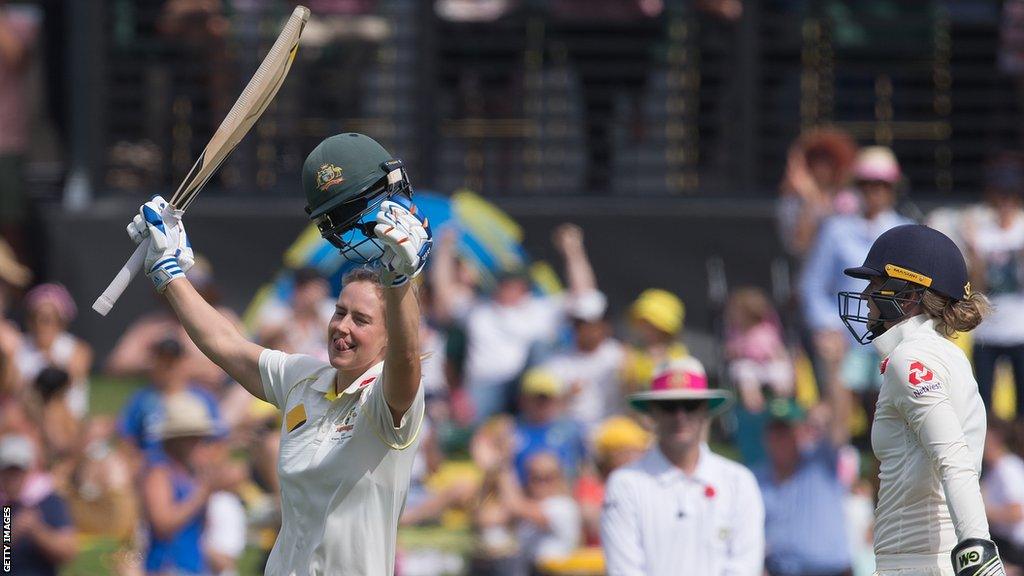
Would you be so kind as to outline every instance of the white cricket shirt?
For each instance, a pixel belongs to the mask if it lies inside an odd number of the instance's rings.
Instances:
[[[623,393],[620,377],[625,356],[625,349],[616,339],[608,338],[591,352],[584,352],[574,347],[569,350],[554,355],[543,363],[542,368],[549,371],[573,390],[568,403],[568,413],[585,427],[590,442],[592,434],[605,418],[621,411]]]
[[[607,483],[601,521],[601,538],[609,576],[677,576],[681,574],[759,576],[763,574],[764,542],[764,509],[759,487],[753,474],[743,466],[713,453],[706,445],[702,445],[697,468],[691,477],[668,461],[656,445],[639,461],[614,471]]]
[[[934,321],[919,314],[891,328],[872,342],[884,358],[880,367],[884,377],[871,434],[872,447],[880,463],[880,488],[876,510],[874,545],[878,570],[950,566],[950,550],[961,540],[968,538],[990,538],[979,482],[986,425],[986,414],[970,364],[959,348],[936,331]]]
[[[424,410],[424,389],[420,386],[416,399],[396,429],[381,386],[383,362],[372,367],[336,398],[333,389],[336,372],[329,364],[307,356],[266,350],[260,355],[259,366],[267,400],[283,411],[278,467],[282,502],[282,526],[265,569],[268,575],[392,576],[394,569],[398,520],[405,503]]]

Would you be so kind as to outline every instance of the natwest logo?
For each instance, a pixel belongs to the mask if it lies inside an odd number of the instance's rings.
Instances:
[[[915,361],[910,364],[908,380],[912,386],[918,386],[924,383],[929,382],[933,379],[934,375],[932,371],[926,367],[919,361]]]

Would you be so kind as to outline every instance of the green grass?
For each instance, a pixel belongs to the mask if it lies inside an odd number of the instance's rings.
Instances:
[[[90,415],[116,416],[123,405],[132,394],[142,386],[142,382],[138,380],[117,379],[99,376],[91,378],[90,389]]]

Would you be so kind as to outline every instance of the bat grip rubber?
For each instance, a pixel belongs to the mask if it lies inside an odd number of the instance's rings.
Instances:
[[[144,260],[150,240],[147,236],[138,246],[108,286],[92,305],[93,309],[102,316],[106,316],[120,297],[131,281],[143,267]]]

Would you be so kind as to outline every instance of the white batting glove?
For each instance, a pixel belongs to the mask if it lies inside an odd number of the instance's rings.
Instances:
[[[395,201],[386,200],[381,205],[375,219],[374,233],[384,244],[384,254],[379,261],[387,272],[392,286],[398,286],[417,276],[423,268],[432,246],[432,236],[427,219],[418,212],[414,204],[410,204],[408,208]]]
[[[151,238],[145,258],[145,267],[146,273],[158,291],[162,293],[168,284],[175,278],[183,277],[194,263],[194,254],[181,219],[182,211],[172,209],[168,202],[160,196],[155,196],[140,207],[139,213],[127,227],[128,234],[136,244],[141,244],[147,237]]]

